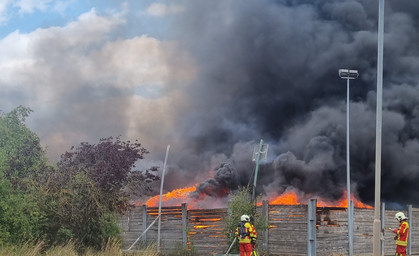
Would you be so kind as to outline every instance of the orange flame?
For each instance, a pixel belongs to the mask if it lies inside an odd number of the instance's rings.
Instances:
[[[271,204],[286,205],[299,205],[300,203],[298,199],[298,197],[295,191],[291,190],[292,191],[288,191],[282,194],[278,197],[272,200],[269,200],[270,205]]]
[[[302,205],[307,204],[307,195],[300,198],[295,190],[291,189],[276,197],[268,199],[269,204],[284,205]],[[189,193],[197,191],[197,185],[194,186],[176,189],[172,191],[162,195],[162,201],[169,205],[177,205],[183,202],[188,200]],[[317,198],[317,207],[338,207],[347,208],[347,192],[345,191],[340,199],[336,201],[332,201],[321,198]],[[373,209],[373,207],[369,205],[363,203],[357,199],[352,193],[350,197],[354,204],[354,208],[360,208]],[[159,202],[159,195],[156,195],[148,200],[145,204],[149,207],[157,207]],[[260,202],[256,205],[261,206],[263,202]],[[188,205],[188,208],[192,205]],[[137,207],[140,203],[139,201]]]
[[[162,202],[168,201],[172,199],[186,199],[189,193],[192,192],[196,191],[196,186],[191,186],[193,187],[188,187],[176,189],[172,191],[162,195]],[[156,195],[148,200],[145,204],[149,207],[154,207],[158,206],[159,203],[159,199],[160,195]]]
[[[318,205],[321,207],[346,207],[347,209],[348,204],[347,195],[347,191],[345,190],[342,196],[338,201],[333,203],[318,199]],[[357,199],[355,197],[352,193],[350,196],[350,200],[353,201],[355,209],[356,208],[360,208],[373,209],[373,207],[369,205],[363,203]]]
[[[279,196],[275,198],[272,198],[268,200],[269,204],[290,205],[300,205],[305,203],[300,201],[300,199],[297,194],[294,190],[289,190]],[[346,208],[347,206],[347,192],[345,191],[340,199],[337,201],[332,202],[321,198],[317,198],[317,206],[320,207],[341,207]],[[353,194],[351,194],[350,198],[354,203],[354,207],[357,208],[362,208],[373,209],[373,207],[365,204],[355,198]],[[261,202],[260,204],[257,205],[261,205]]]

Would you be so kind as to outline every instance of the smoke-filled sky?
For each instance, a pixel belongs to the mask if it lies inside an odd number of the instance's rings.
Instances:
[[[61,154],[84,141],[96,144],[100,138],[120,135],[123,140],[138,139],[149,152],[142,166],[162,165],[167,144],[171,145],[168,161],[169,168],[165,180],[166,190],[197,184],[201,190],[215,197],[222,195],[225,188],[232,189],[248,183],[256,166],[251,160],[253,148],[262,139],[269,144],[268,159],[259,167],[258,194],[275,195],[292,188],[304,194],[339,199],[346,188],[346,81],[339,78],[338,68],[359,69],[360,77],[350,83],[350,127],[351,191],[365,203],[374,204],[376,92],[378,0],[173,0],[169,1],[41,0],[2,0],[0,5],[0,110],[6,113],[20,105],[33,109],[27,125],[39,135],[51,161],[57,161]],[[385,7],[383,108],[382,200],[390,203],[419,205],[419,76],[419,0],[386,0]]]

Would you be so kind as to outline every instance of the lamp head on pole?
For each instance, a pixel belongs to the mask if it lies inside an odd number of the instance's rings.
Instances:
[[[345,79],[356,79],[359,75],[358,70],[343,69],[339,69],[339,74],[340,78]]]

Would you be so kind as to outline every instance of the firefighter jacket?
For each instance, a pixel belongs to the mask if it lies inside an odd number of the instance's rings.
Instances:
[[[235,233],[236,237],[239,239],[239,243],[251,243],[252,240],[256,240],[257,238],[257,234],[256,230],[253,225],[252,225],[248,222],[246,222],[245,225],[247,232],[247,236],[246,236],[243,238],[240,237],[238,232],[238,228],[236,228]]]
[[[395,233],[397,234],[396,241],[396,245],[405,246],[407,246],[409,229],[409,225],[407,221],[406,220],[402,220],[400,224],[398,229],[395,229],[394,232]]]

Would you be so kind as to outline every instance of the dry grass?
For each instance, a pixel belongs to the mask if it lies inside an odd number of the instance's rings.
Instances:
[[[152,245],[140,251],[132,252],[123,252],[120,248],[119,243],[115,241],[109,241],[100,252],[92,249],[88,249],[82,255],[77,252],[75,245],[71,242],[63,246],[57,246],[50,248],[46,251],[42,252],[44,245],[43,243],[39,243],[34,245],[27,243],[20,246],[16,246],[0,247],[0,256],[64,256],[62,255],[69,256],[160,256],[157,252],[156,247]]]

